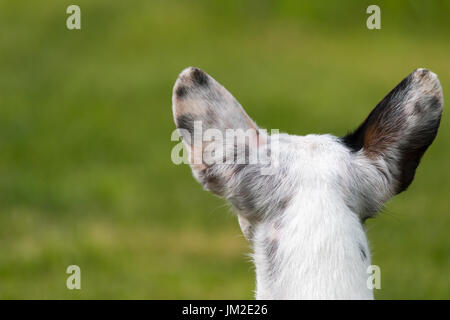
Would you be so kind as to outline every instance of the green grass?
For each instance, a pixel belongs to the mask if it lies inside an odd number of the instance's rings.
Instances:
[[[250,250],[225,202],[203,191],[193,179],[187,166],[175,166],[169,158],[174,143],[169,140],[174,127],[171,111],[171,90],[178,73],[188,65],[200,66],[225,85],[238,99],[260,126],[294,134],[327,133],[342,135],[360,123],[376,103],[405,76],[417,67],[428,67],[439,75],[446,98],[450,82],[448,2],[382,2],[382,31],[368,31],[365,26],[365,9],[369,3],[348,0],[337,7],[330,2],[320,5],[308,4],[296,5],[296,1],[227,1],[222,5],[209,1],[77,1],[82,10],[82,31],[70,31],[65,28],[65,9],[72,1],[47,1],[35,2],[3,1],[0,7],[0,298],[156,298],[252,298],[254,286],[254,270],[246,255]],[[445,112],[437,140],[425,155],[410,190],[390,201],[385,212],[368,224],[368,233],[373,251],[373,262],[382,268],[382,289],[376,292],[376,298],[450,298],[450,242],[449,236],[450,214],[450,121]],[[80,265],[82,274],[82,290],[67,291],[65,270],[70,263]]]

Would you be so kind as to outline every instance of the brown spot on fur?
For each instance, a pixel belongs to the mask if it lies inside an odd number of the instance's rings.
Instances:
[[[385,150],[386,142],[392,141],[390,139],[394,138],[393,134],[400,129],[402,123],[405,123],[399,119],[395,119],[401,116],[402,111],[397,105],[404,100],[408,87],[412,80],[412,74],[411,74],[401,81],[387,96],[382,99],[365,120],[354,132],[347,135],[342,139],[347,146],[355,152],[364,147],[365,151],[370,155],[378,154]],[[379,149],[374,145],[379,142],[383,142],[382,143]],[[387,137],[385,142],[383,135]],[[369,147],[370,150],[365,150]]]
[[[364,151],[366,155],[370,158],[374,158],[384,153],[390,145],[392,145],[397,139],[397,135],[396,128],[385,128],[380,126],[379,123],[373,123],[368,127],[364,136]]]

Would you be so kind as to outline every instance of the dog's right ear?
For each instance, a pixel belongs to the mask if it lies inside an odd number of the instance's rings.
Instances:
[[[263,143],[264,139],[256,125],[245,112],[237,100],[221,85],[206,73],[197,68],[189,67],[180,73],[173,89],[172,99],[174,120],[180,134],[190,154],[189,158],[194,177],[207,189],[221,196],[226,196],[227,184],[231,177],[245,166],[237,161],[231,164],[216,164],[217,157],[230,156],[226,153],[232,153],[232,158],[247,157],[236,153],[247,152],[249,148],[254,148]],[[240,130],[247,133],[249,138],[245,144],[244,148],[239,148],[234,142],[230,145],[225,145],[223,140],[218,142],[218,135],[225,139],[227,129]],[[216,159],[210,159],[206,162],[204,157],[206,153],[215,155]],[[209,139],[205,139],[206,132],[212,133]]]
[[[387,197],[397,194],[407,189],[414,177],[416,169],[423,155],[436,136],[439,126],[442,112],[443,98],[442,89],[437,76],[429,70],[423,69],[417,69],[399,83],[373,110],[357,130],[343,138],[344,143],[354,151],[361,151],[365,158],[375,163],[378,170],[382,172],[382,176],[386,178],[389,189]]]

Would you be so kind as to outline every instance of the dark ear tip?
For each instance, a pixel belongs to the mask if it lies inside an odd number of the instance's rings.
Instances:
[[[200,70],[200,69],[195,67],[189,66],[187,67],[181,71],[178,77],[180,79],[184,78],[188,78],[191,73],[195,70]]]
[[[208,80],[208,75],[202,70],[196,67],[186,67],[180,74],[178,78],[179,80],[184,81],[189,81],[193,83],[194,85],[205,86],[208,84],[209,78]]]
[[[196,68],[192,68],[192,70],[191,75],[194,82],[196,84],[200,86],[204,86],[208,85],[208,76],[205,72],[200,69]]]
[[[184,98],[188,95],[190,91],[196,87],[204,87],[206,88],[209,84],[209,76],[205,72],[198,68],[194,67],[187,67],[180,73],[175,84],[173,91],[173,98],[175,102],[175,99],[180,100]]]

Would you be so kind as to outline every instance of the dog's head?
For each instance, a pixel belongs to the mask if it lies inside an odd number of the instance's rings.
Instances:
[[[301,195],[313,204],[319,194],[331,195],[330,203],[324,205],[346,205],[363,220],[374,215],[389,198],[407,189],[414,177],[416,169],[424,153],[436,136],[441,118],[443,98],[440,84],[436,74],[424,69],[417,69],[398,84],[372,111],[363,123],[352,133],[344,137],[325,135],[294,136],[285,134],[270,134],[258,127],[245,112],[237,100],[220,84],[200,69],[189,67],[180,74],[173,89],[173,112],[176,125],[182,138],[190,153],[190,161],[194,176],[206,189],[229,200],[245,223],[275,217],[281,214]]]

